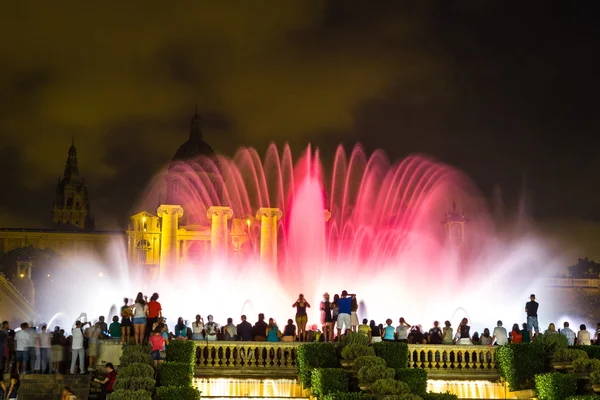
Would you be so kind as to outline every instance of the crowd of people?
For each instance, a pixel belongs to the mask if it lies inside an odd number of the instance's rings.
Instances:
[[[226,324],[220,326],[210,314],[205,320],[199,313],[191,324],[181,316],[169,331],[158,296],[155,292],[149,299],[140,292],[132,303],[126,297],[120,309],[120,315],[114,315],[108,325],[103,315],[92,323],[84,312],[78,317],[70,331],[70,336],[57,325],[51,332],[45,324],[38,327],[23,322],[17,331],[10,330],[7,322],[2,323],[0,331],[0,372],[10,371],[10,386],[0,386],[5,398],[16,398],[19,386],[19,373],[66,373],[75,374],[78,365],[80,375],[95,370],[99,349],[99,340],[108,338],[120,341],[122,345],[150,343],[155,367],[165,359],[166,346],[170,340],[282,341],[321,342],[333,342],[348,332],[358,332],[368,337],[371,343],[382,341],[397,341],[411,344],[470,345],[503,345],[507,343],[525,343],[533,341],[540,332],[538,321],[538,304],[533,293],[525,307],[527,320],[519,326],[516,322],[508,332],[500,320],[491,332],[487,327],[480,333],[471,331],[468,319],[463,317],[455,332],[450,321],[445,321],[442,327],[437,320],[429,330],[424,330],[420,324],[411,325],[402,316],[395,327],[392,319],[388,318],[384,324],[378,324],[373,320],[362,319],[359,323],[357,295],[344,291],[331,297],[326,292],[319,304],[320,316],[320,327],[314,324],[308,328],[308,309],[312,307],[301,293],[291,307],[296,309],[295,321],[290,318],[281,330],[273,318],[268,319],[261,313],[254,325],[247,321],[246,315],[242,315],[239,323],[234,325],[233,318],[228,318]],[[556,329],[552,322],[545,331],[543,335],[562,334],[567,338],[569,345],[600,345],[600,323],[593,336],[582,324],[577,334],[570,328],[568,322],[564,322],[562,329]],[[110,393],[116,377],[113,366],[106,364],[106,377],[100,380],[103,395]]]

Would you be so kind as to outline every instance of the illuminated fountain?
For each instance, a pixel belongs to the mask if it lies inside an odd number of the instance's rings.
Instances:
[[[324,168],[318,152],[309,148],[295,163],[288,146],[280,153],[274,145],[268,148],[263,161],[254,148],[243,148],[231,159],[222,156],[174,163],[156,178],[143,197],[142,208],[150,211],[169,197],[167,208],[181,206],[184,211],[166,221],[163,216],[162,237],[170,240],[176,232],[197,232],[210,229],[210,256],[183,256],[185,245],[161,242],[161,256],[179,254],[179,259],[169,258],[171,264],[161,263],[160,276],[151,283],[145,280],[144,291],[158,291],[166,313],[171,321],[180,315],[189,320],[196,314],[213,314],[219,322],[246,312],[252,322],[259,311],[274,317],[282,325],[295,314],[291,306],[300,292],[313,304],[308,325],[319,321],[318,304],[324,292],[338,293],[345,289],[355,293],[366,303],[366,317],[380,322],[391,316],[395,321],[401,314],[410,322],[428,325],[435,319],[462,318],[463,314],[454,312],[461,307],[468,311],[475,329],[492,328],[498,318],[511,322],[523,320],[523,305],[531,292],[542,293],[540,278],[553,271],[556,263],[542,243],[525,232],[511,231],[509,236],[497,232],[484,199],[470,180],[458,170],[425,157],[411,156],[394,165],[381,150],[368,157],[359,145],[348,155],[339,147],[331,167]],[[233,226],[243,230],[244,250],[233,255],[230,251]]]

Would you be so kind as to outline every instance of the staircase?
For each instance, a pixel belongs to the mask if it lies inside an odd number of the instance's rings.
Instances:
[[[70,388],[81,400],[88,400],[89,396],[91,379],[90,375],[49,375],[30,374],[26,375],[21,375],[21,382],[18,394],[18,399],[35,400],[60,400],[62,390],[65,386]]]

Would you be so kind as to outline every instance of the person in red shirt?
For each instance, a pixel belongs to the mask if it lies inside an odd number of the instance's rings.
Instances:
[[[158,319],[162,317],[162,309],[161,304],[157,301],[159,297],[158,293],[154,293],[151,297],[147,305],[148,309],[147,324],[145,332],[146,332],[146,338],[143,340],[148,340],[150,336],[154,329],[154,325],[157,323]]]
[[[108,394],[112,393],[114,389],[113,390],[114,383],[116,379],[116,372],[112,363],[107,363],[105,366],[107,376],[102,380],[95,378],[94,381],[101,384],[101,392],[98,399],[105,400]]]
[[[154,363],[155,368],[157,368],[158,363],[164,361],[165,338],[164,337],[161,330],[162,326],[157,326],[149,340],[152,347],[152,351],[151,352]]]

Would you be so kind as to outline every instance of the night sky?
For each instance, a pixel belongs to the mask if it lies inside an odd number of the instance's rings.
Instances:
[[[593,2],[429,1],[289,1],[149,2],[130,5],[126,1],[110,7],[103,3],[6,2],[0,17],[0,227],[49,228],[56,180],[62,173],[71,139],[74,135],[81,169],[90,191],[92,211],[99,229],[121,229],[150,181],[188,137],[189,121],[197,104],[204,121],[204,138],[217,152],[232,156],[238,146],[256,146],[262,155],[269,142],[290,143],[297,155],[309,142],[321,149],[326,160],[338,144],[362,143],[366,149],[384,148],[392,160],[413,153],[425,153],[464,170],[489,198],[498,186],[510,211],[515,209],[525,181],[533,218],[540,221],[565,220],[600,221],[597,190],[600,162],[598,146],[600,73],[598,7],[591,8]]]

